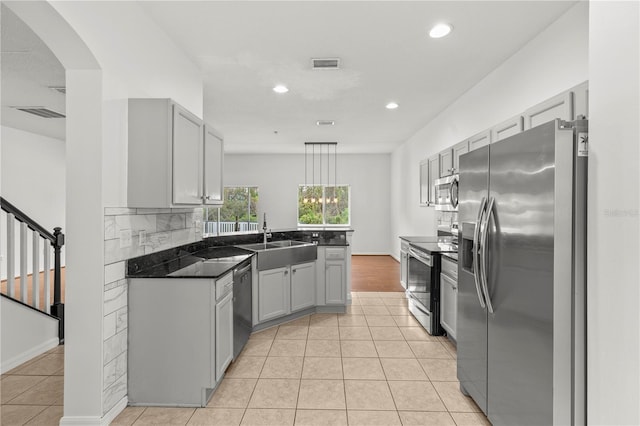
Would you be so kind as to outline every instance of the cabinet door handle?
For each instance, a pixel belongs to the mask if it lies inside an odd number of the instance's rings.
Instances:
[[[289,271],[287,270],[285,270],[284,273],[284,275],[288,275]]]
[[[292,273],[295,274],[296,273],[296,269],[292,269]]]

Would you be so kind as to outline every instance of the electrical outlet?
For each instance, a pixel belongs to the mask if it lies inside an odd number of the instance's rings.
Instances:
[[[120,231],[119,239],[120,243],[120,248],[126,248],[131,246],[132,242],[132,233],[131,229],[125,229]]]
[[[146,244],[147,242],[147,235],[146,230],[143,230],[139,231],[139,245],[142,246]]]

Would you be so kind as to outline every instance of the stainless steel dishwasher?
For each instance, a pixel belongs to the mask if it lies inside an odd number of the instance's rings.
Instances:
[[[244,262],[234,270],[233,295],[233,332],[234,336],[233,359],[235,360],[245,345],[248,339],[252,329],[252,275],[251,258],[248,261]]]

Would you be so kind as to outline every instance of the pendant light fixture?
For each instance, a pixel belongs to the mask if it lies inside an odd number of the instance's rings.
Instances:
[[[305,181],[303,199],[303,204],[310,203],[332,203],[337,204],[338,200],[336,187],[337,183],[337,142],[305,142]],[[334,188],[334,197],[326,196],[323,191],[324,197],[315,198],[315,166],[317,161],[319,164],[319,185],[326,187],[330,185],[331,146],[333,146]],[[310,199],[307,195],[308,188],[308,176],[309,146],[311,146],[311,159],[312,165],[311,169],[312,193]],[[326,176],[326,184],[323,180],[323,157],[325,157],[327,171]],[[318,146],[318,158],[316,161],[316,146]],[[324,147],[326,147],[326,154],[324,154]]]

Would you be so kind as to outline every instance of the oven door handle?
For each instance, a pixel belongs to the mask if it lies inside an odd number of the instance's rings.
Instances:
[[[477,293],[478,299],[482,308],[485,308],[484,296],[480,287],[480,280],[481,268],[479,252],[479,243],[480,225],[482,221],[484,211],[487,201],[485,197],[482,197],[474,230],[472,256],[474,281]]]

